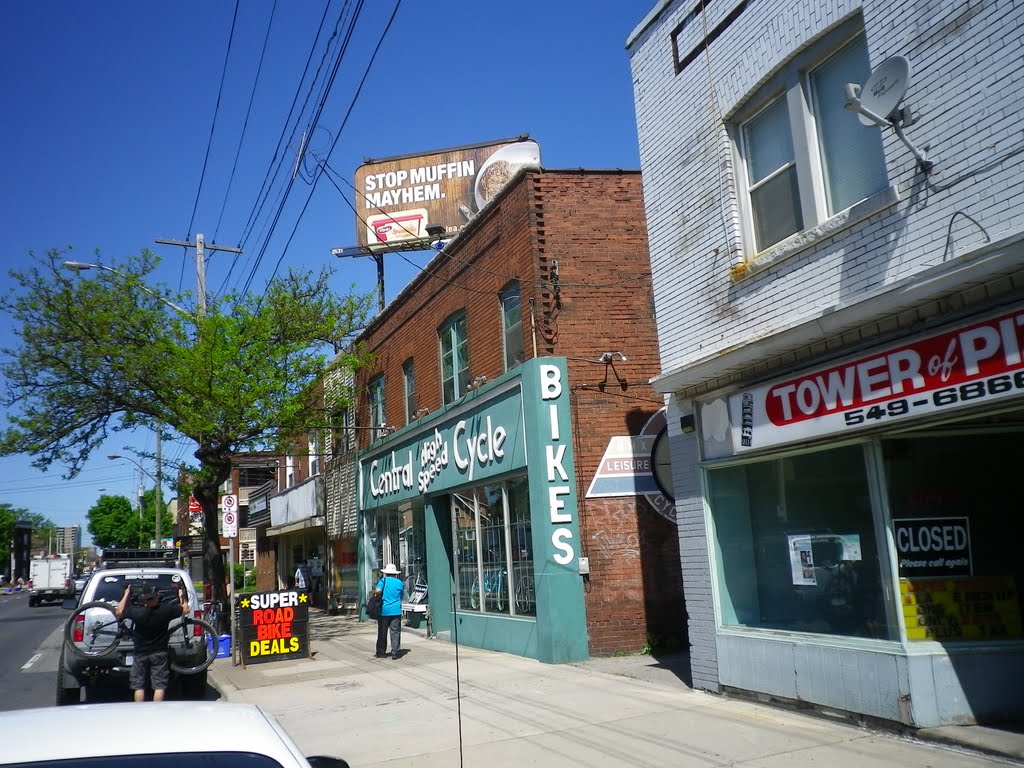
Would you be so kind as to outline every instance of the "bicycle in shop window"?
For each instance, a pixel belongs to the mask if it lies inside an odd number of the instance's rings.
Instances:
[[[516,613],[522,615],[534,615],[536,610],[536,598],[532,566],[514,568],[515,580],[515,586],[514,605]]]
[[[493,604],[495,610],[501,612],[505,609],[506,593],[505,577],[506,571],[500,568],[484,569],[483,578],[484,593],[486,604]],[[478,580],[474,580],[471,590],[470,599],[470,607],[475,610],[480,608],[480,585]]]

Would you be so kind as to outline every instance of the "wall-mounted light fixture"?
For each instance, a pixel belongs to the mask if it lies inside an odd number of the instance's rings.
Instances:
[[[687,414],[680,417],[680,427],[683,433],[691,433],[695,431],[695,418],[693,414]]]
[[[481,374],[472,378],[467,385],[467,391],[473,390],[483,385],[488,380],[487,376]]]
[[[426,407],[420,407],[414,412],[413,417],[414,420],[418,419],[430,413],[430,409]]]
[[[614,352],[606,352],[602,353],[598,361],[607,365],[612,364],[616,356],[623,362],[629,361],[626,355],[620,351]]]

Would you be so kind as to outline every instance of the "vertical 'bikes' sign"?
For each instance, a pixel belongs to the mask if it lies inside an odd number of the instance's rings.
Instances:
[[[239,631],[241,656],[243,665],[306,657],[309,656],[308,617],[309,593],[295,590],[283,591],[258,593],[241,596],[239,603]]]

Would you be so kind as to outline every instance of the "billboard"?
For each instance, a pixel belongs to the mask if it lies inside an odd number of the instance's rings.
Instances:
[[[460,147],[428,153],[368,161],[358,168],[355,175],[357,245],[375,251],[384,251],[405,241],[427,238],[429,226],[444,226],[444,238],[452,238],[489,202],[522,167],[540,167],[540,145],[526,137],[520,138]]]

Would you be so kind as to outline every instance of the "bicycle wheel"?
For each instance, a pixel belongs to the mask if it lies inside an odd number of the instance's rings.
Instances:
[[[99,601],[82,604],[72,613],[66,624],[64,634],[66,647],[76,656],[87,659],[104,657],[116,648],[122,636],[123,629],[116,615],[114,607],[105,602]]]
[[[534,598],[531,584],[522,575],[517,582],[515,593],[515,609],[517,614],[526,615],[534,613]]]
[[[504,611],[505,606],[506,588],[505,580],[503,578],[499,578],[496,585],[496,589],[494,593],[494,600],[495,610],[500,613]]]
[[[213,626],[201,619],[185,617],[180,625],[172,630],[168,649],[171,669],[178,674],[193,675],[207,669],[213,662],[216,657],[219,646],[219,639]]]
[[[480,599],[479,586],[475,581],[471,588],[470,599],[470,605],[472,609],[479,609],[480,605]]]

